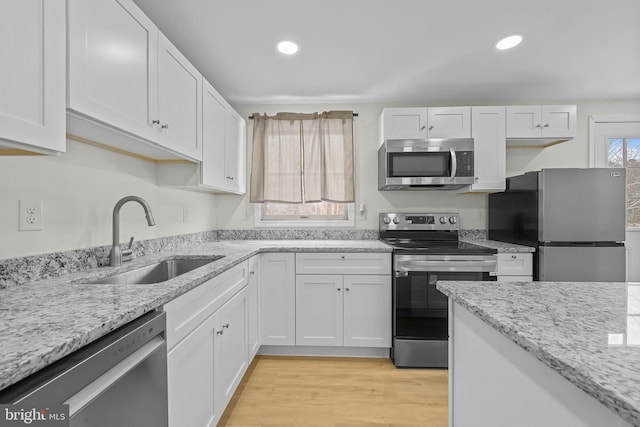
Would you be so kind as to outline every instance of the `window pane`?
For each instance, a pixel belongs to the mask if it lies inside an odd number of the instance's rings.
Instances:
[[[640,138],[636,138],[632,139],[626,139],[627,145],[627,163],[626,167],[631,168],[640,168]]]
[[[275,220],[281,219],[283,220],[300,219],[311,219],[326,220],[328,219],[343,220],[347,219],[347,203],[337,203],[322,201],[324,202],[295,204],[265,203],[262,204],[262,219]]]
[[[608,163],[609,167],[624,167],[623,141],[623,139],[619,138],[608,138]]]

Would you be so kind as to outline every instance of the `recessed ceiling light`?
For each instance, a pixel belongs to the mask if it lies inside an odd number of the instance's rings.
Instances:
[[[516,46],[521,43],[522,39],[522,36],[518,35],[511,35],[513,36],[509,36],[502,39],[496,44],[496,48],[500,50],[504,50],[512,48]]]
[[[279,43],[278,43],[277,47],[280,52],[284,54],[289,55],[295,54],[298,50],[298,45],[295,43],[291,41],[283,41]]]

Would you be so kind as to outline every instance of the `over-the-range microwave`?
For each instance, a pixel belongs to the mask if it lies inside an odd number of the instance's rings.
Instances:
[[[474,141],[470,138],[458,139],[407,139],[385,140],[378,150],[378,190],[449,190],[458,189],[473,184],[474,180]]]

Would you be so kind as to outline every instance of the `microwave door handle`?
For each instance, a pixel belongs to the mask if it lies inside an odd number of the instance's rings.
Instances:
[[[457,160],[456,153],[454,148],[450,148],[451,158],[451,163],[452,167],[450,179],[452,182],[456,176],[457,170]]]

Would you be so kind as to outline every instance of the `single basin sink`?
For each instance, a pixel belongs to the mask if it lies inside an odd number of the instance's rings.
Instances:
[[[143,267],[87,283],[94,284],[151,284],[163,282],[174,278],[198,268],[225,257],[222,254],[205,258],[176,258],[159,262]]]

